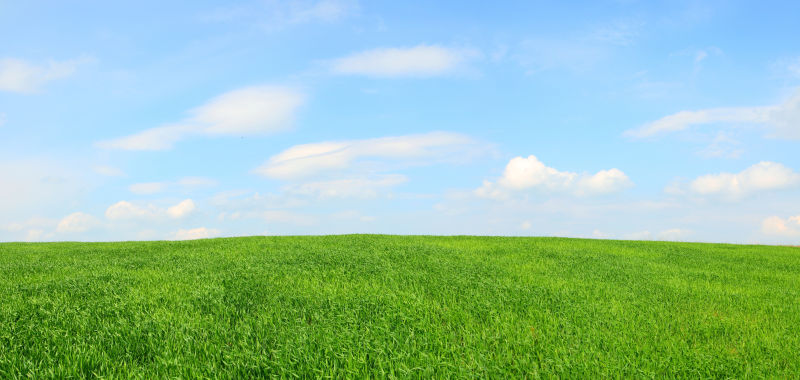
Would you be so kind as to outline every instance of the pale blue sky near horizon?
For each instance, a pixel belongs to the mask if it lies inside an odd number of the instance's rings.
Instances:
[[[244,235],[369,233],[549,236],[782,244],[800,243],[800,39],[800,3],[727,1],[467,2],[399,2],[350,0],[121,2],[0,1],[0,241],[99,241],[180,239]]]

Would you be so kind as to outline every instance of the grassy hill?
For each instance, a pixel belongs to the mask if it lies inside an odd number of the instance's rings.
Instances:
[[[386,236],[352,235],[315,237],[253,237],[174,242],[0,244],[0,378],[27,377],[251,377],[268,376],[291,377],[549,377],[796,377],[800,370],[800,248],[787,247],[537,238]]]

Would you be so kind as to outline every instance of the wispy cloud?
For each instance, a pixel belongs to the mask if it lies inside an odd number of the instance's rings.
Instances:
[[[73,75],[77,70],[80,65],[92,61],[88,58],[84,57],[73,59],[60,61],[52,60],[39,64],[20,59],[12,58],[8,58],[0,59],[0,91],[14,92],[18,93],[29,94],[39,92],[47,83]]]
[[[335,23],[359,12],[359,3],[354,0],[272,0],[270,1],[252,1],[237,5],[219,8],[201,14],[199,19],[210,22],[233,22],[256,27],[263,30],[270,31],[278,30],[296,25],[319,23]]]
[[[697,126],[715,124],[720,124],[728,127],[743,124],[752,124],[765,126],[769,130],[768,136],[772,137],[790,139],[800,139],[800,89],[795,94],[779,105],[768,106],[711,108],[692,111],[681,111],[643,125],[637,128],[626,131],[623,135],[634,138],[647,138],[685,130]]]
[[[136,194],[143,195],[154,194],[166,191],[169,189],[179,188],[188,189],[202,187],[208,187],[215,186],[219,183],[213,179],[202,177],[184,177],[177,181],[169,182],[150,182],[136,183],[129,186],[129,191]]]
[[[272,133],[289,128],[296,111],[304,102],[305,96],[295,89],[272,86],[258,86],[239,89],[220,95],[201,106],[188,112],[191,116],[180,122],[150,129],[125,137],[97,142],[96,146],[106,149],[135,150],[169,150],[175,143],[188,137],[198,135],[207,136],[256,135]]]
[[[726,133],[720,130],[708,146],[697,152],[700,156],[708,158],[736,158],[740,157],[744,150],[740,148],[741,142]]]
[[[294,146],[272,157],[254,172],[273,179],[292,180],[307,178],[323,173],[353,169],[359,164],[369,160],[410,164],[429,164],[449,160],[458,160],[486,149],[472,138],[461,134],[445,132],[432,132],[423,134],[387,137],[358,140],[332,141],[299,145]]]
[[[283,188],[284,193],[301,196],[310,196],[319,199],[346,198],[375,198],[383,190],[399,185],[408,181],[406,176],[398,174],[388,174],[375,176],[371,178],[357,178],[339,179],[327,181],[315,181],[289,185]]]
[[[449,74],[461,69],[467,61],[479,55],[475,49],[463,49],[451,48],[435,45],[419,45],[414,47],[402,48],[378,48],[357,53],[341,58],[333,60],[330,65],[333,73],[345,75],[361,75],[373,77],[428,77]]]
[[[95,173],[105,176],[110,177],[122,177],[126,175],[121,169],[114,167],[106,165],[99,165],[92,168]]]
[[[558,36],[539,35],[530,37],[521,42],[516,51],[510,55],[531,74],[554,69],[566,69],[579,72],[586,71],[592,68],[600,62],[609,58],[615,50],[635,44],[644,23],[639,21],[618,21],[594,28],[587,31]]]

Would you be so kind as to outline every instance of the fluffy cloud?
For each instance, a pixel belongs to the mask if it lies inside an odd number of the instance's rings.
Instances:
[[[170,240],[190,240],[210,238],[214,237],[219,236],[220,232],[219,230],[206,228],[207,227],[198,227],[200,228],[188,229],[180,229],[172,234],[171,233]]]
[[[510,197],[513,192],[517,192],[534,189],[549,192],[555,192],[570,193],[576,195],[588,195],[618,192],[632,185],[628,177],[621,171],[617,169],[602,170],[594,174],[580,174],[572,172],[562,171],[547,166],[532,155],[526,157],[516,157],[510,160],[506,167],[502,176],[496,183],[485,180],[483,186],[474,191],[477,196],[499,199]]]
[[[137,206],[127,201],[120,201],[108,207],[105,213],[106,218],[113,220],[128,219],[151,217],[155,216],[157,214],[157,210],[154,206],[144,207]]]
[[[170,217],[175,218],[181,218],[186,216],[193,212],[196,208],[194,203],[191,199],[187,199],[175,205],[168,208],[167,213]]]
[[[419,45],[411,48],[382,48],[365,51],[334,60],[331,65],[332,71],[337,74],[354,75],[362,75],[374,77],[422,77],[442,75],[454,72],[458,69],[468,60],[479,53],[472,50],[447,48],[435,45]]]
[[[289,194],[309,196],[315,197],[320,199],[341,198],[375,198],[381,190],[407,182],[407,177],[397,174],[390,174],[371,178],[339,179],[338,180],[309,182],[300,184],[296,184],[284,187],[284,191]]]
[[[764,161],[749,167],[738,173],[727,173],[711,174],[698,177],[685,186],[678,184],[667,189],[668,192],[679,194],[684,192],[703,196],[714,196],[729,200],[736,200],[749,195],[760,192],[784,189],[800,185],[800,174],[779,163]]]
[[[56,231],[60,233],[78,233],[86,231],[97,226],[98,222],[93,216],[80,212],[75,212],[61,219],[56,228]]]
[[[30,62],[18,59],[7,58],[5,59],[0,59],[0,91],[4,91],[20,93],[34,93],[39,91],[43,86],[49,82],[71,76],[77,69],[82,64],[89,60],[84,58],[61,61],[50,60],[45,64],[38,65]]]
[[[147,218],[152,219],[162,218],[165,216],[175,219],[182,218],[192,213],[196,208],[194,201],[190,199],[187,199],[165,209],[160,208],[150,204],[140,206],[127,201],[120,201],[108,207],[105,213],[106,218],[110,220],[143,219]]]
[[[624,135],[635,138],[645,138],[685,130],[694,126],[710,124],[756,124],[765,126],[770,130],[769,135],[773,137],[792,139],[800,139],[800,89],[782,104],[770,106],[713,108],[693,111],[681,111],[646,124],[638,128],[626,131]]]
[[[189,111],[190,117],[180,122],[150,129],[125,137],[95,143],[98,147],[109,149],[134,150],[168,150],[178,141],[194,135],[214,136],[235,135],[255,135],[272,133],[289,128],[295,112],[304,103],[304,96],[296,90],[282,87],[258,86],[239,89],[221,95],[211,100],[204,105]]]
[[[272,157],[254,172],[270,178],[288,180],[306,178],[320,173],[350,168],[365,158],[407,162],[419,159],[425,163],[466,155],[472,150],[480,149],[472,139],[464,135],[444,132],[433,132],[424,134],[345,141],[335,141],[296,145]]]
[[[762,231],[764,234],[771,235],[794,238],[800,238],[800,215],[790,217],[785,219],[778,216],[772,216],[765,219],[762,223]]]

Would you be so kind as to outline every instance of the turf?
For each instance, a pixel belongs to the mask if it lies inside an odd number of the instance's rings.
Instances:
[[[344,235],[313,237],[258,237],[166,242],[0,244],[0,378],[99,377],[150,378],[177,377],[191,378],[270,377],[288,378],[395,377],[404,378],[673,377],[710,378],[796,377],[800,369],[800,249],[789,247],[539,238]]]

